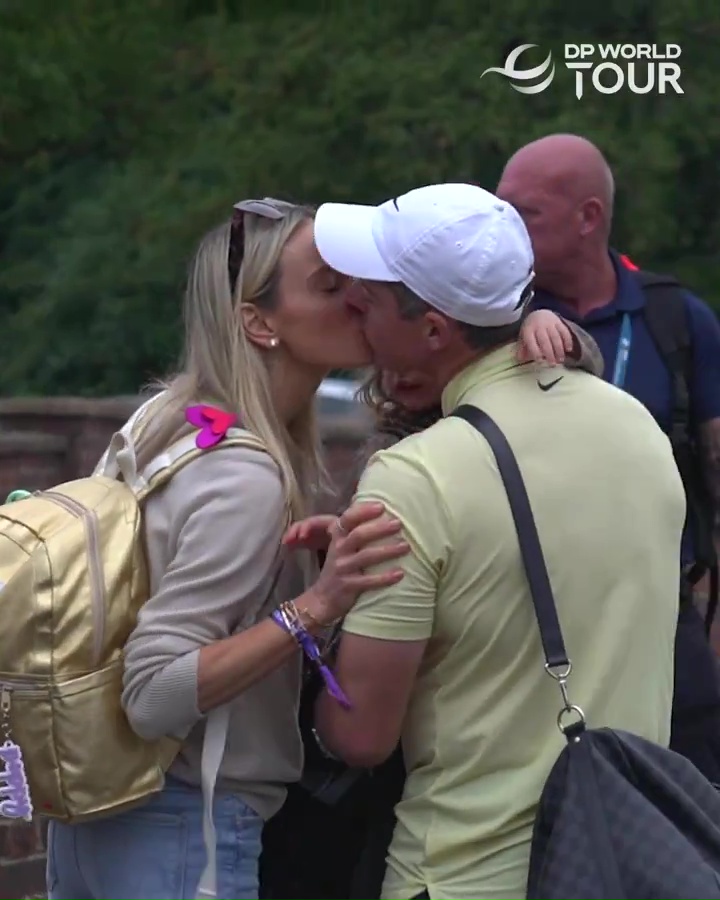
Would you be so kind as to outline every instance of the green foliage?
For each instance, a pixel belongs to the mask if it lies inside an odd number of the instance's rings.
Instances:
[[[547,132],[573,131],[597,141],[614,167],[619,192],[615,244],[649,268],[676,273],[711,302],[720,303],[720,290],[714,278],[720,233],[720,181],[716,174],[720,135],[715,79],[720,11],[713,0],[686,0],[681,7],[670,0],[607,0],[602,4],[570,4],[565,0],[505,0],[502,6],[462,1],[264,4],[225,0],[69,0],[53,5],[44,0],[7,1],[0,15],[0,342],[4,369],[1,393],[125,393],[172,364],[178,349],[180,297],[186,261],[202,231],[225,216],[238,197],[272,195],[315,201],[328,199],[376,202],[420,184],[441,180],[471,180],[493,188],[506,158],[520,145]],[[590,91],[577,101],[572,74],[559,65],[555,82],[543,95],[519,95],[498,75],[479,76],[487,66],[501,65],[511,45],[536,42],[538,64],[550,49],[561,57],[564,42],[678,42],[682,47],[683,95],[600,94]]]

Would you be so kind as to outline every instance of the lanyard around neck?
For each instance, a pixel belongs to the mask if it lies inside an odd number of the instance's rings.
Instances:
[[[630,315],[626,312],[623,316],[620,334],[616,353],[612,383],[616,386],[620,388],[624,387],[632,340],[632,325]]]

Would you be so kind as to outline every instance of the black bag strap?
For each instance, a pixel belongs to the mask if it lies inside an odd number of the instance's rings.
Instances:
[[[564,704],[558,716],[558,726],[569,741],[578,736],[585,728],[584,714],[580,708],[570,703],[566,688],[566,682],[572,668],[564,643],[556,606],[539,537],[527,492],[516,458],[503,432],[491,417],[480,408],[464,404],[450,414],[464,420],[478,431],[486,440],[494,454],[508,498],[518,538],[520,549],[538,624],[548,674],[558,683]],[[566,714],[574,714],[574,722],[564,725]]]
[[[670,441],[675,449],[692,442],[689,385],[692,348],[685,301],[680,285],[676,280],[640,271],[638,277],[645,296],[644,318],[651,335],[670,374],[672,397]]]
[[[653,340],[670,374],[672,399],[670,439],[674,449],[692,443],[689,388],[690,370],[692,358],[692,345],[684,295],[680,285],[675,279],[646,272],[638,272],[637,276],[645,297],[644,319]]]
[[[522,476],[514,454],[501,429],[487,413],[472,405],[462,405],[451,414],[467,422],[484,436],[493,452],[506,490],[518,537],[522,557],[534,605],[547,666],[551,668],[568,667],[569,663],[560,626],[553,594],[534,518]]]
[[[685,489],[688,503],[687,518],[696,556],[695,566],[684,575],[691,587],[695,586],[705,574],[709,574],[708,601],[705,624],[706,631],[709,636],[718,604],[718,560],[715,544],[715,507],[704,478],[702,464],[691,418],[690,385],[693,350],[684,292],[681,284],[674,278],[640,270],[635,273],[645,295],[644,317],[646,324],[671,376],[672,412],[670,440]]]

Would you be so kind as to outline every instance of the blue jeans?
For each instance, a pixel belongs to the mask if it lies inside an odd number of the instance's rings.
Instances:
[[[169,777],[163,791],[143,806],[106,819],[73,825],[51,821],[49,828],[47,878],[49,900],[173,900],[194,900],[206,857],[202,829],[202,791]],[[217,897],[223,900],[258,900],[258,865],[261,849],[263,820],[236,795],[216,792],[214,808],[217,843]]]

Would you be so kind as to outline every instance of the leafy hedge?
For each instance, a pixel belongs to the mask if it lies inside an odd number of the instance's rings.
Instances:
[[[201,0],[69,0],[53,5],[44,0],[7,0],[0,15],[0,336],[3,370],[0,393],[127,393],[171,364],[177,351],[179,299],[186,261],[197,238],[242,196],[282,195],[304,200],[347,199],[375,202],[425,182],[468,179],[493,188],[506,157],[527,140],[554,131],[579,132],[598,142],[614,166],[619,194],[615,243],[647,266],[678,274],[710,301],[720,303],[716,258],[720,237],[720,120],[716,85],[720,9],[713,0],[606,0],[601,4],[570,4],[565,0],[505,0],[501,5],[444,0],[419,4],[409,2],[248,3]],[[508,49],[520,43],[537,43],[537,63],[551,50],[561,55],[564,42],[674,42],[682,45],[683,95],[587,94],[576,101],[572,75],[560,65],[553,85],[542,95],[519,95],[499,75],[480,77],[485,67],[502,64]]]

